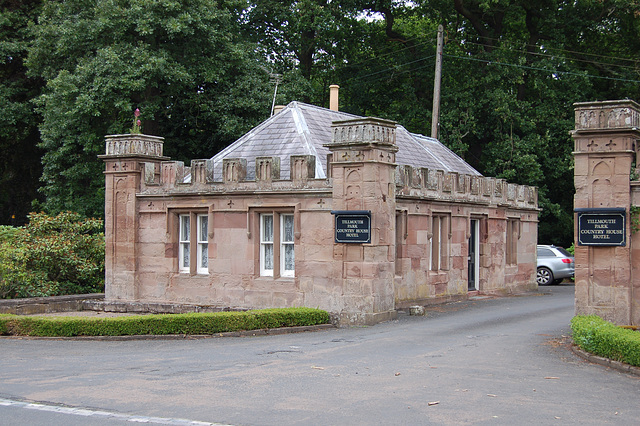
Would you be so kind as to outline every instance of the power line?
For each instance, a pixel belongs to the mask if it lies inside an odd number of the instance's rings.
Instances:
[[[431,56],[420,58],[416,60],[408,62],[401,64],[368,74],[361,76],[348,78],[345,82],[356,80],[361,80],[371,76],[377,75],[383,73],[390,71],[397,71],[401,67],[419,62],[430,59],[435,57],[435,55],[431,55]],[[420,67],[410,70],[399,71],[399,74],[405,73],[410,71],[424,68],[425,67]],[[371,80],[374,81],[376,80]]]
[[[528,55],[551,58],[558,58],[558,55],[551,54],[547,53],[533,52],[519,49],[515,49],[504,46],[496,46],[487,44],[468,41],[464,41],[464,44],[474,45],[484,47],[489,47],[500,50],[506,51],[523,53]],[[571,53],[576,55],[591,56],[612,59],[612,60],[632,62],[638,63],[638,59],[631,59],[611,56],[599,55],[574,51],[551,48],[545,48],[547,49],[567,53]],[[596,65],[605,65],[628,69],[637,69],[637,66],[616,64],[609,62],[599,62],[599,61],[583,59],[572,57],[571,60],[577,62],[589,63]]]
[[[640,83],[640,80],[636,80],[602,76],[598,76],[567,71],[551,70],[544,68],[534,67],[509,63],[505,62],[487,60],[483,59],[445,54],[443,55],[447,57],[486,63],[493,65],[499,65],[523,69],[547,72],[551,74],[560,74],[577,76],[582,77],[600,79],[636,83]]]
[[[545,46],[545,49],[556,51],[563,53],[567,53],[609,59],[619,61],[638,62],[638,59],[633,59],[615,56],[605,55],[592,53],[582,52],[566,49],[557,48],[553,47]],[[492,45],[484,43],[480,43],[466,40],[457,42],[462,42],[465,44],[471,44],[499,49],[515,50],[509,48],[503,47],[504,40],[496,38],[483,37],[487,40],[501,42],[501,45]],[[534,47],[538,48],[542,46],[526,44],[525,47]]]
[[[435,38],[431,38],[419,43],[399,49],[396,49],[384,54],[378,55],[363,61],[355,63],[349,63],[346,67],[359,67],[364,65],[372,61],[383,59],[391,55],[397,54],[403,52],[407,50],[416,48],[426,44],[435,42]],[[417,37],[405,40],[405,42],[413,41],[419,38]]]
[[[547,72],[551,74],[564,75],[570,75],[588,78],[635,83],[640,83],[640,80],[614,77],[600,76],[589,74],[558,70],[510,63],[508,62],[453,55],[444,53],[444,56],[463,60],[479,62],[496,65],[502,65],[510,67],[530,70]],[[372,76],[381,74],[392,71],[398,71],[399,68],[422,61],[432,59],[436,55],[431,55],[401,64],[361,76],[354,76],[349,78],[344,82],[364,80]],[[584,62],[603,65],[612,65],[612,64],[590,61],[582,61],[574,59],[570,59],[571,61]],[[398,72],[398,74],[402,74],[413,71],[419,70],[425,68],[424,66]],[[385,77],[370,79],[371,82],[380,80]],[[508,50],[516,51],[511,49]]]

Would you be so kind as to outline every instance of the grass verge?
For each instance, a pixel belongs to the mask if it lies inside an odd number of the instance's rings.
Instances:
[[[90,336],[158,335],[182,334],[189,335],[209,335],[225,332],[326,324],[330,322],[329,314],[325,311],[309,308],[284,308],[282,309],[270,309],[241,312],[231,312],[141,315],[106,318],[66,317],[30,317],[14,315],[0,315],[0,335],[55,337]]]
[[[618,361],[631,365],[640,367],[640,332],[623,328],[604,320],[597,316],[593,315],[587,316],[577,316],[572,319],[571,324],[574,342],[583,350],[592,354]]]

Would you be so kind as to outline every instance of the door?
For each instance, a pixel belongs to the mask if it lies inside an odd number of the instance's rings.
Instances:
[[[479,249],[478,226],[478,220],[474,219],[470,219],[470,235],[468,243],[468,291],[474,291],[479,289],[477,285],[479,270]]]

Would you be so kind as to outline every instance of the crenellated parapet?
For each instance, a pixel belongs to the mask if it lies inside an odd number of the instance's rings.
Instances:
[[[416,198],[437,201],[475,203],[483,205],[492,205],[525,208],[538,208],[538,193],[536,187],[509,183],[503,179],[463,174],[414,167],[406,165],[402,165],[397,167],[396,178],[396,197]]]
[[[171,194],[212,193],[234,191],[262,191],[275,190],[328,188],[330,184],[327,179],[315,179],[316,160],[314,155],[294,155],[290,157],[291,179],[280,179],[280,169],[281,159],[277,157],[257,157],[255,163],[255,180],[247,180],[247,160],[243,158],[227,158],[222,161],[221,180],[214,180],[214,161],[209,159],[191,161],[191,166],[187,166],[181,161],[155,161],[143,162],[140,192],[151,194]]]
[[[247,159],[224,159],[222,166],[222,181],[214,181],[214,162],[210,160],[192,160],[190,168],[180,161],[143,162],[140,192],[151,194],[163,194],[216,193],[234,191],[279,191],[309,189],[326,189],[331,187],[332,183],[331,179],[315,179],[316,158],[310,155],[296,155],[290,157],[291,171],[291,179],[280,179],[280,157],[257,157],[255,163],[256,167],[255,180],[246,180]],[[536,187],[509,183],[502,179],[420,168],[400,164],[396,169],[395,177],[396,197],[413,197],[429,200],[472,203],[484,205],[509,206],[525,208],[538,208],[538,193]]]

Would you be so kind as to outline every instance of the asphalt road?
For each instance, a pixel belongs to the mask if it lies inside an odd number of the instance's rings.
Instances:
[[[66,340],[0,339],[0,425],[121,425],[136,422],[159,424],[305,425],[421,425],[602,424],[631,425],[640,423],[640,378],[586,362],[568,349],[569,321],[573,315],[574,289],[573,285],[543,287],[538,295],[489,299],[478,299],[430,308],[426,317],[400,316],[398,320],[374,326],[275,336],[170,340],[98,341]]]

